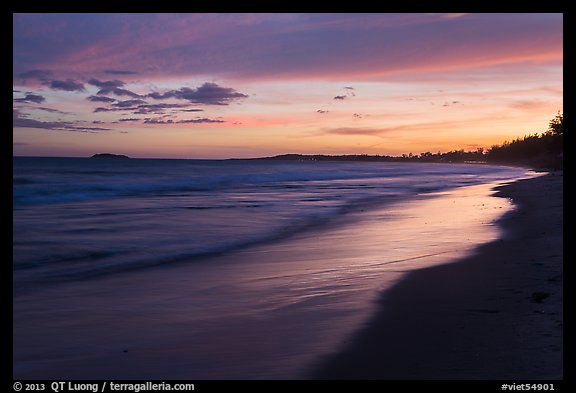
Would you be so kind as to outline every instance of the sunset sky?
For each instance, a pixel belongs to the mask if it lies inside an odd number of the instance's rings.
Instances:
[[[13,23],[13,155],[40,156],[88,156],[102,151],[138,157],[199,158],[255,157],[287,153],[356,154],[396,154],[446,151],[456,149],[473,150],[546,129],[550,119],[563,109],[563,14],[406,14],[14,14]]]

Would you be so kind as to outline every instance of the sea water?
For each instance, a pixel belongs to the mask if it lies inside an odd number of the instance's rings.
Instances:
[[[498,166],[412,163],[219,160],[110,159],[14,157],[13,178],[14,377],[72,378],[293,378],[318,356],[329,353],[365,319],[377,292],[392,285],[405,272],[452,259],[497,235],[492,223],[509,207],[503,198],[489,198],[488,186],[528,176],[526,169]]]
[[[466,165],[273,161],[189,160],[134,159],[122,160],[79,158],[40,158],[18,157],[13,159],[13,248],[14,286],[17,291],[31,286],[171,263],[210,254],[228,252],[257,243],[276,240],[307,228],[327,223],[334,218],[358,207],[428,192],[518,177],[526,170],[516,168],[474,165]]]

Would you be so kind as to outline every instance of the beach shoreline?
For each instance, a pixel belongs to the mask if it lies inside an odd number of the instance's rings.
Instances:
[[[504,269],[482,263],[463,264],[461,271],[446,262],[472,259],[487,247],[519,238],[524,239],[507,220],[499,219],[513,206],[510,200],[492,197],[499,181],[419,195],[370,209],[358,208],[327,225],[277,241],[207,258],[201,263],[186,263],[163,266],[46,287],[36,292],[14,296],[13,374],[15,378],[106,379],[379,379],[467,379],[460,372],[467,369],[482,370],[473,360],[480,355],[470,352],[483,344],[469,325],[475,323],[479,329],[502,330],[498,324],[514,304],[500,304],[498,287],[517,290],[505,296],[523,295],[522,326],[533,326],[536,319],[547,316],[546,323],[561,324],[561,296],[547,288],[537,289],[528,281],[518,289],[505,280],[519,274],[515,263],[503,263]],[[441,353],[440,343],[469,351],[463,355],[468,363],[457,362],[460,371],[448,368],[444,374],[423,374]],[[544,191],[543,197],[561,213],[561,175],[555,175],[554,183],[528,188]],[[500,356],[507,365],[525,341],[533,337],[528,329],[521,329],[519,342],[511,349],[504,345]],[[417,279],[417,297],[408,292],[408,303],[394,294],[406,287],[403,275],[409,271],[407,283]],[[504,187],[500,195],[510,199],[515,186],[523,193],[523,181]],[[545,284],[561,288],[562,276],[550,271]],[[368,338],[368,348],[354,345],[352,357],[345,346]],[[509,323],[499,339],[504,341],[517,324]],[[529,272],[534,279],[541,277],[535,261]],[[467,334],[461,336],[450,331],[450,323]],[[330,375],[336,362],[346,369]],[[504,216],[511,218],[522,213],[522,207]],[[562,241],[562,230],[547,239]],[[545,324],[539,328],[544,335],[554,328]],[[398,324],[389,324],[389,311],[401,311],[391,317]],[[465,303],[455,304],[449,298],[454,294]],[[547,337],[551,349],[555,346],[555,337]],[[555,216],[545,209],[541,213],[548,219]],[[428,358],[420,356],[418,350],[430,351]],[[544,309],[552,304],[560,305],[558,310]],[[561,274],[562,254],[556,257]],[[466,299],[467,287],[476,295]],[[477,372],[472,378],[491,378]],[[406,333],[417,337],[407,343]],[[377,320],[383,316],[386,331]],[[444,361],[456,361],[451,353]],[[515,255],[515,249],[502,255]],[[476,279],[470,286],[469,275]],[[548,247],[556,251],[555,242]]]
[[[14,378],[139,379],[304,379],[317,360],[332,353],[357,332],[377,309],[375,302],[381,292],[393,286],[405,272],[462,258],[479,245],[497,238],[501,232],[494,223],[511,205],[509,201],[491,196],[499,181],[416,195],[367,208],[360,206],[322,226],[272,242],[188,263],[179,263],[46,286],[14,297]]]
[[[309,376],[313,379],[435,380],[562,380],[563,373],[563,171],[557,171],[535,178],[522,180],[498,187],[498,196],[511,199],[517,208],[500,219],[499,224],[504,232],[502,238],[479,247],[474,254],[456,262],[411,272],[395,286],[381,295],[376,314],[341,350],[319,362]]]

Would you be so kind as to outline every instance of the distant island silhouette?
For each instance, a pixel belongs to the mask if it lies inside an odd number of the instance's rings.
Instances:
[[[91,156],[91,158],[110,159],[128,159],[131,158],[125,155],[108,153],[98,153]]]

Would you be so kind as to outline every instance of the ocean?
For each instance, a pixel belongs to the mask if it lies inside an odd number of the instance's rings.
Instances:
[[[14,377],[133,378],[261,379],[295,378],[304,366],[331,352],[364,321],[377,294],[397,281],[406,271],[449,261],[500,235],[494,222],[513,206],[502,198],[490,197],[492,186],[532,175],[527,169],[499,166],[457,164],[235,160],[117,159],[13,157],[13,221]],[[108,360],[110,356],[137,356],[137,368]]]

